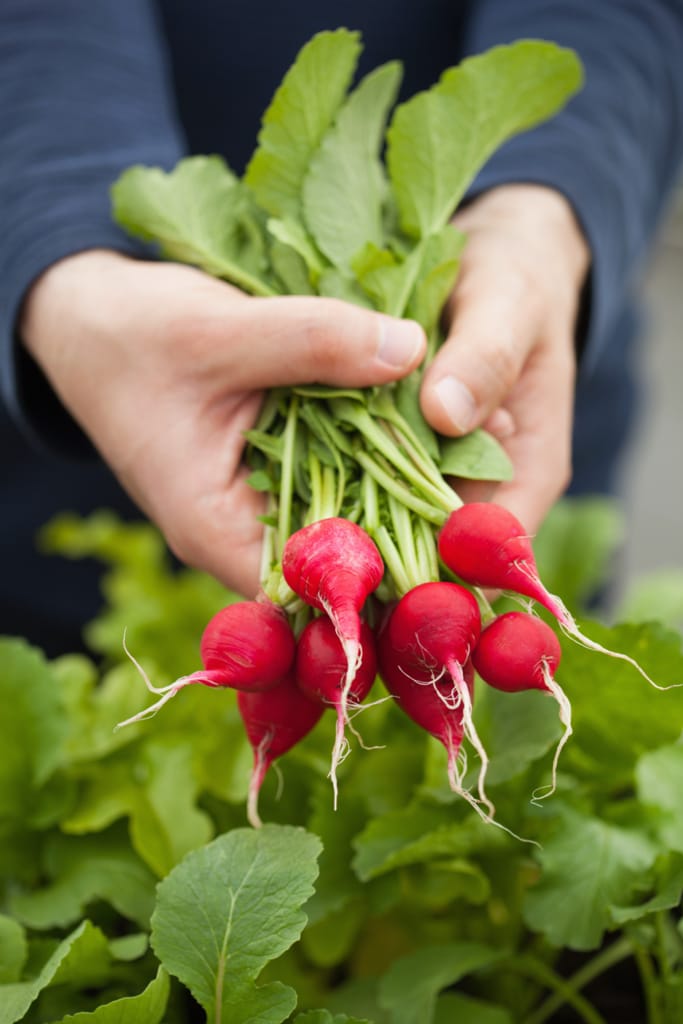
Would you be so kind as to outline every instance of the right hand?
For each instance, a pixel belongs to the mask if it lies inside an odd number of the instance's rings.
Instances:
[[[332,299],[313,297],[254,298],[191,267],[168,263],[141,262],[108,250],[90,250],[58,261],[37,280],[26,297],[20,324],[20,336],[66,406],[140,509],[160,528],[173,552],[185,563],[208,572],[231,588],[252,597],[258,590],[264,497],[247,484],[248,469],[243,465],[244,431],[255,425],[265,388],[313,382],[354,387],[378,385],[406,375],[420,363],[425,351],[425,335],[415,322],[402,321]]]

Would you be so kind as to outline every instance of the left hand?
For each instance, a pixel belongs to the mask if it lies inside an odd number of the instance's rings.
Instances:
[[[589,248],[568,201],[560,194],[542,186],[517,184],[501,186],[481,195],[455,216],[453,223],[467,235],[459,277],[447,308],[448,337],[425,375],[422,390],[422,409],[430,425],[444,435],[457,436],[482,425],[498,436],[514,464],[514,480],[490,487],[464,482],[457,489],[464,500],[494,499],[509,508],[533,534],[569,482],[571,474],[571,440],[576,363],[575,326],[580,297],[590,262]]]

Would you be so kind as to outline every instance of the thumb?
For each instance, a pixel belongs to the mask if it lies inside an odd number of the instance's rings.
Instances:
[[[318,297],[283,296],[263,299],[252,299],[239,305],[232,313],[232,324],[238,327],[240,337],[245,339],[243,357],[238,365],[231,367],[235,374],[231,379],[237,387],[257,388],[317,382],[335,386],[356,387],[383,384],[403,376],[417,367],[425,354],[426,340],[423,329],[414,321],[396,318],[334,299]]]
[[[424,415],[434,429],[448,436],[464,434],[483,424],[502,403],[517,381],[538,335],[534,303],[525,292],[524,284],[508,271],[504,280],[497,274],[494,278],[487,268],[476,268],[463,278],[454,295],[452,308],[454,313],[448,337],[425,373],[422,385],[421,399]]]

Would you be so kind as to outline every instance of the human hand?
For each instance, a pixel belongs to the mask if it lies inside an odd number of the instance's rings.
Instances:
[[[571,470],[571,437],[576,355],[574,333],[580,295],[589,264],[589,249],[568,202],[557,192],[535,185],[506,185],[483,194],[456,215],[453,223],[467,235],[460,274],[448,307],[448,337],[425,375],[422,390],[422,408],[431,425],[443,434],[455,436],[482,425],[498,436],[514,465],[514,480],[494,487],[459,481],[458,491],[465,500],[494,499],[509,508],[533,534],[569,482]]]
[[[253,298],[192,268],[174,264],[140,262],[107,250],[93,250],[64,259],[47,270],[27,294],[19,334],[63,401],[138,506],[159,526],[172,550],[184,562],[207,572],[249,597],[257,592],[262,530],[257,517],[265,511],[264,498],[247,484],[248,470],[242,465],[243,433],[256,423],[264,388],[317,381],[338,386],[366,386],[388,382],[413,370],[424,356],[425,335],[414,322],[398,320],[331,299],[303,297]]]

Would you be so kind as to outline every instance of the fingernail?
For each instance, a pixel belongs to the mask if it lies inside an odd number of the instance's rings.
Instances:
[[[476,405],[472,393],[460,380],[453,376],[445,376],[434,387],[434,391],[446,415],[451,423],[459,432],[464,433],[470,430],[473,424],[476,412]]]
[[[380,324],[380,339],[376,357],[382,362],[395,369],[400,369],[412,363],[423,345],[423,333],[418,324],[413,321],[396,319],[391,317],[382,317]]]

